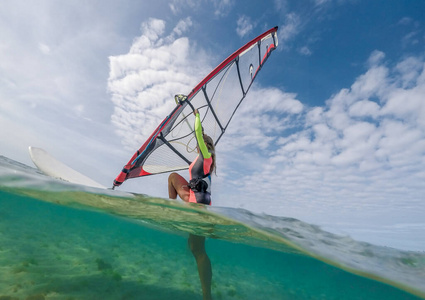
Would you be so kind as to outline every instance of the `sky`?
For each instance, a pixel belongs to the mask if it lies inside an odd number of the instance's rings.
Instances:
[[[250,40],[274,26],[278,26],[279,46],[262,70],[217,147],[217,176],[213,177],[213,206],[243,208],[259,213],[296,218],[354,238],[378,244],[425,251],[425,46],[424,1],[350,0],[275,0],[253,1],[219,0],[159,0],[154,2],[145,0],[44,1],[2,0],[0,7],[0,154],[32,166],[27,146],[41,147],[69,166],[108,187],[133,154],[174,106],[173,94],[186,94],[226,57]],[[167,198],[167,174],[127,180],[119,189]]]

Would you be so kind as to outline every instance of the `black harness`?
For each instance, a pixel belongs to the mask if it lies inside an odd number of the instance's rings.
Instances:
[[[203,192],[203,193],[207,192],[208,187],[208,183],[203,180],[205,178],[209,176],[210,176],[210,172],[202,177],[194,178],[189,181],[188,186],[192,191],[197,192]]]

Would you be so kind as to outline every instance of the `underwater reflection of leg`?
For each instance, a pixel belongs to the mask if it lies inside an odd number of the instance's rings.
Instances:
[[[206,300],[212,299],[211,294],[212,269],[210,260],[205,250],[205,237],[190,234],[189,237],[188,242],[190,249],[196,260],[197,265],[203,293],[203,299]]]

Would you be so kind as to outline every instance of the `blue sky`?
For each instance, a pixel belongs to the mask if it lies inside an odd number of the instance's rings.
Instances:
[[[425,5],[423,1],[310,0],[296,1],[175,0],[171,1],[92,1],[83,4],[79,1],[4,1],[0,1],[0,154],[32,166],[27,150],[29,145],[44,148],[54,156],[77,170],[108,186],[141,143],[172,107],[174,93],[187,93],[214,67],[243,44],[271,27],[279,25],[279,46],[261,72],[248,96],[229,127],[229,131],[217,147],[218,166],[213,188],[214,205],[246,208],[255,212],[292,217],[318,224],[324,228],[376,243],[414,249],[425,249],[425,227],[425,79],[425,28],[423,19]],[[127,181],[120,189],[167,197],[167,174]]]

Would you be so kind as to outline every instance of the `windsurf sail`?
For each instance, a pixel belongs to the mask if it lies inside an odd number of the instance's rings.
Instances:
[[[278,44],[277,33],[278,27],[274,27],[249,42],[236,51],[221,63],[192,90],[186,97],[176,96],[177,107],[162,121],[156,129],[129,161],[114,181],[113,188],[120,185],[127,179],[156,174],[187,169],[197,155],[196,148],[196,141],[193,127],[194,117],[192,112],[193,108],[197,108],[201,116],[202,125],[205,133],[211,137],[216,145],[226,130],[237,109],[245,97],[258,73]]]

